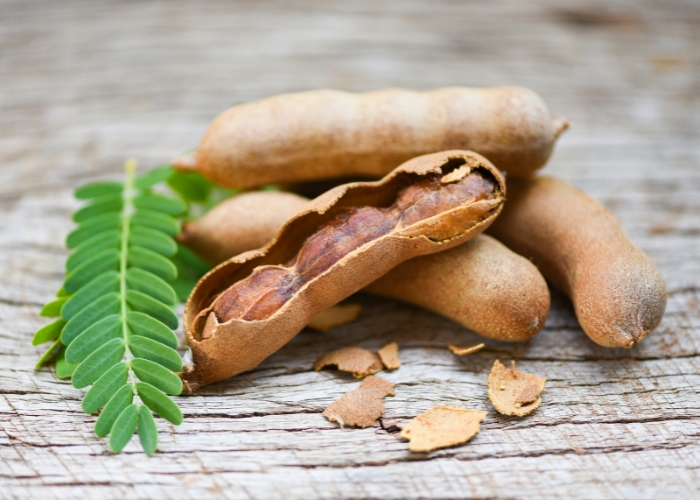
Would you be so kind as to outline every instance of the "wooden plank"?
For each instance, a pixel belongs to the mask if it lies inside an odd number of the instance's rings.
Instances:
[[[589,498],[693,498],[700,484],[700,374],[700,98],[699,5],[694,0],[587,2],[497,0],[491,3],[409,0],[389,2],[240,1],[64,2],[4,0],[0,5],[0,369],[0,498],[214,498],[444,498],[448,497]],[[66,252],[63,244],[76,203],[69,194],[79,183],[118,176],[125,156],[135,156],[148,169],[195,145],[212,117],[228,105],[282,92],[324,87],[361,91],[390,86],[424,89],[447,85],[497,85],[522,84],[540,92],[554,112],[568,115],[574,126],[561,140],[546,173],[567,179],[606,204],[621,219],[633,240],[658,263],[671,291],[666,315],[658,330],[630,352],[594,346],[578,327],[569,302],[555,291],[548,326],[527,345],[487,342],[485,350],[459,359],[444,348],[450,343],[476,343],[482,339],[447,320],[400,303],[357,295],[364,308],[359,321],[325,334],[305,332],[254,371],[178,399],[186,419],[177,429],[159,420],[162,452],[149,459],[132,443],[116,457],[91,433],[95,418],[80,412],[81,393],[46,370],[31,371],[41,349],[29,345],[32,333],[46,322],[37,312],[60,286]],[[328,350],[354,345],[374,349],[397,340],[403,367],[382,375],[398,385],[380,425],[364,430],[341,429],[321,416],[323,408],[359,382],[332,371],[311,372],[312,361]],[[424,455],[409,453],[397,430],[413,417],[435,404],[459,404],[489,412],[481,433],[467,445]],[[520,368],[548,378],[542,407],[526,419],[498,416],[487,401],[485,382],[494,359],[517,359]]]

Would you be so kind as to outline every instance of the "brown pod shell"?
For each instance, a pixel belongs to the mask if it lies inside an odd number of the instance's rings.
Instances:
[[[184,370],[185,391],[191,391],[202,385],[224,379],[253,368],[288,342],[320,311],[337,303],[378,278],[393,267],[410,258],[451,248],[467,241],[483,231],[501,211],[505,193],[503,176],[489,161],[477,154],[465,151],[446,151],[416,158],[401,165],[380,181],[348,184],[337,187],[311,202],[305,210],[288,221],[269,244],[260,249],[243,253],[219,265],[200,280],[185,305],[184,324],[187,341],[192,351],[193,363]],[[391,205],[402,187],[441,174],[443,183],[454,174],[468,175],[469,170],[479,170],[494,181],[493,198],[463,204],[384,235],[361,246],[343,257],[307,283],[270,316],[264,319],[247,321],[236,317],[220,324],[214,312],[201,316],[207,309],[211,310],[217,297],[237,282],[249,277],[256,267],[283,263],[294,257],[306,239],[320,227],[351,207],[379,207]]]
[[[512,342],[528,340],[541,330],[547,318],[550,306],[550,295],[546,282],[535,266],[528,260],[516,254],[494,239],[486,235],[481,235],[466,243],[446,251],[409,260],[396,267],[364,289],[364,291],[414,304],[444,316],[483,336],[496,340]]]
[[[178,240],[189,247],[211,264],[215,265],[243,252],[263,246],[271,240],[280,228],[290,217],[299,212],[309,203],[308,199],[291,193],[268,191],[260,191],[241,194],[223,201],[204,216],[195,221],[184,224]]]
[[[657,267],[647,255],[633,244],[617,219],[601,204],[566,182],[548,177],[508,181],[508,206],[489,232],[510,248],[533,261],[547,279],[571,298],[581,327],[594,342],[606,347],[632,347],[658,326],[664,313],[667,297],[664,281]]]
[[[552,118],[542,99],[529,89],[517,87],[476,88],[451,87],[425,92],[417,92],[400,89],[387,89],[361,94],[332,90],[319,90],[280,95],[230,108],[215,119],[203,138],[194,157],[181,158],[174,163],[178,167],[195,169],[218,184],[241,188],[248,188],[267,184],[294,183],[353,176],[381,177],[403,162],[419,155],[450,149],[472,150],[486,157],[510,177],[527,177],[544,165],[552,153],[555,141],[569,125],[565,118]]]
[[[545,280],[533,264],[485,233],[464,244],[447,251],[415,258],[401,264],[368,286],[362,291],[414,304],[444,316],[483,336],[500,341],[526,341],[540,331],[548,315],[550,304],[550,294]],[[309,203],[308,199],[281,192],[257,192],[237,196],[225,201],[194,223],[186,225],[182,232],[187,235],[185,243],[216,265],[230,256],[262,246],[253,243],[261,240],[265,243],[272,239],[286,220],[297,213]]]

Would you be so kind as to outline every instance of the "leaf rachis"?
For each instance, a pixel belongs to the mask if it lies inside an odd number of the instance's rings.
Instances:
[[[133,204],[134,190],[133,182],[136,168],[135,160],[131,159],[126,162],[125,168],[126,172],[126,180],[124,192],[124,199],[122,211],[122,226],[120,246],[121,252],[119,266],[120,307],[121,313],[122,335],[125,344],[128,346],[129,338],[128,324],[126,320],[128,312],[126,300],[127,283],[126,279],[127,273],[127,267],[129,236],[132,215],[136,211]],[[135,376],[133,371],[130,367],[129,372],[129,380],[134,396],[137,396],[136,383]],[[129,349],[125,349],[125,356],[128,364],[133,359]]]

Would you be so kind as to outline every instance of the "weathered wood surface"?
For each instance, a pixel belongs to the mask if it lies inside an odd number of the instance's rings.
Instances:
[[[465,2],[445,0],[322,2],[247,1],[243,2],[2,1],[0,8],[0,498],[442,498],[465,497],[534,498],[693,498],[700,488],[700,49],[700,5],[696,0],[591,2],[578,0]],[[660,266],[670,290],[668,311],[659,330],[631,351],[601,349],[585,339],[566,300],[557,295],[545,331],[526,345],[488,344],[479,354],[457,359],[444,348],[447,344],[477,342],[479,337],[431,314],[390,301],[358,296],[364,307],[360,321],[325,335],[306,332],[252,373],[205,388],[192,397],[178,399],[187,417],[178,429],[161,423],[161,453],[148,459],[133,442],[116,457],[92,433],[94,418],[80,412],[80,393],[48,371],[31,371],[41,349],[30,346],[31,334],[46,321],[37,314],[60,285],[66,252],[62,244],[74,205],[69,192],[80,182],[117,176],[127,155],[150,168],[195,145],[211,117],[230,104],[282,92],[327,87],[358,91],[394,86],[422,89],[453,85],[525,85],[541,93],[554,112],[568,115],[574,126],[562,139],[546,172],[568,179],[606,204],[622,221],[634,239]],[[363,430],[340,429],[320,415],[323,408],[358,383],[333,372],[310,372],[314,358],[328,350],[350,345],[377,348],[389,341],[399,341],[403,368],[383,376],[397,384],[397,396],[389,399],[383,425]],[[481,433],[468,445],[424,455],[409,453],[396,431],[411,418],[434,404],[455,404],[489,411]],[[487,371],[495,359],[518,359],[520,368],[548,378],[543,406],[524,420],[497,416],[486,399]]]

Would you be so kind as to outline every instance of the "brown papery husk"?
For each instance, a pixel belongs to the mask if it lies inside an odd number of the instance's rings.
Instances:
[[[504,245],[486,234],[482,234],[468,242],[446,251],[414,258],[401,264],[368,286],[362,291],[414,304],[446,317],[485,337],[501,341],[526,341],[539,332],[544,325],[550,308],[550,294],[545,280],[532,262],[510,250]],[[236,196],[214,208],[199,221],[189,226],[187,244],[194,249],[203,248],[206,256],[230,254],[250,250],[255,247],[244,245],[251,239],[245,234],[250,226],[248,220],[255,220],[257,237],[264,238],[266,242],[272,239],[283,224],[278,214],[291,218],[308,204],[309,200],[280,192],[258,192],[252,197]]]
[[[382,177],[397,165],[419,155],[450,149],[472,150],[488,158],[511,178],[529,176],[548,161],[557,138],[569,126],[565,118],[552,118],[542,99],[533,91],[518,87],[475,88],[450,87],[426,92],[417,92],[400,89],[387,89],[361,94],[332,90],[319,90],[279,95],[258,101],[235,106],[219,115],[209,127],[194,156],[176,160],[176,167],[195,169],[218,184],[241,188],[247,188],[271,184],[307,182],[354,176]]]
[[[564,181],[546,177],[527,180],[513,180],[508,182],[508,205],[489,232],[515,251],[532,260],[546,278],[571,298],[581,327],[594,342],[605,347],[632,347],[658,326],[665,310],[667,295],[664,281],[657,267],[647,255],[634,245],[617,219],[601,204]]]
[[[487,160],[476,153],[465,151],[446,151],[416,158],[401,165],[382,180],[375,182],[346,184],[333,189],[313,201],[305,210],[288,221],[269,244],[261,249],[247,252],[222,263],[200,280],[185,305],[184,324],[187,340],[192,350],[194,363],[183,371],[186,393],[206,384],[225,379],[253,368],[288,342],[320,311],[343,300],[403,261],[414,257],[452,248],[472,238],[484,230],[501,211],[505,193],[505,185],[501,173]],[[415,182],[434,174],[440,175],[457,168],[461,163],[483,171],[494,179],[496,192],[492,200],[483,200],[453,209],[399,230],[395,230],[351,252],[304,286],[273,314],[264,320],[249,321],[234,319],[220,325],[213,314],[208,315],[207,338],[201,339],[201,331],[194,332],[193,321],[204,309],[209,308],[218,295],[262,265],[277,265],[289,261],[298,251],[305,239],[348,207],[375,206],[389,206],[406,182]],[[478,220],[469,222],[468,214],[482,214]]]

